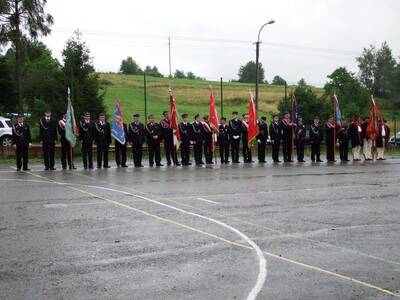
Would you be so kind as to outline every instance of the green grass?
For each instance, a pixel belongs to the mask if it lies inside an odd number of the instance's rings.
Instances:
[[[209,114],[209,85],[212,85],[219,115],[221,115],[220,94],[220,81],[210,81],[179,79],[175,79],[147,77],[147,110],[148,114],[154,114],[158,119],[164,111],[169,110],[169,101],[168,90],[170,82],[176,99],[177,109],[179,114],[188,113],[192,119],[194,113]],[[144,99],[143,76],[100,73],[100,78],[109,84],[106,91],[105,98],[108,114],[111,115],[114,109],[116,96],[120,99],[124,115],[129,117],[136,112],[144,116]],[[248,111],[249,88],[254,92],[254,84],[231,82],[223,82],[223,89],[224,103],[223,101],[224,116],[229,116],[233,110],[242,113]],[[268,115],[273,112],[277,112],[277,106],[279,102],[285,95],[285,91],[284,86],[280,86],[261,84],[259,90],[259,109],[262,115]],[[315,88],[315,92],[319,95],[323,93],[323,89]],[[288,94],[292,88],[288,87]]]

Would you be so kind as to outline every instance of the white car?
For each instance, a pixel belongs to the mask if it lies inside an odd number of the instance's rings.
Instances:
[[[2,145],[4,147],[11,147],[12,145],[12,125],[11,120],[3,117],[0,117],[0,145]]]

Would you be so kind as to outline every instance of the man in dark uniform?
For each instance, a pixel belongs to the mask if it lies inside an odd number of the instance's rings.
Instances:
[[[266,121],[266,117],[264,116],[263,115],[258,123],[259,134],[257,135],[258,149],[258,159],[259,163],[264,163],[266,162],[265,158],[266,144],[268,136],[268,127]]]
[[[39,140],[42,145],[43,155],[45,170],[55,170],[54,164],[55,164],[54,158],[55,156],[55,144],[57,140],[57,122],[52,117],[52,113],[50,109],[46,109],[44,113],[44,117],[41,118],[39,122]]]
[[[73,149],[70,144],[66,137],[65,124],[66,126],[66,113],[64,113],[62,119],[59,120],[58,125],[58,132],[60,136],[61,146],[61,159],[62,169],[65,170],[67,169],[67,161],[70,170],[72,169],[76,169],[72,163],[71,156],[71,150],[73,156]]]
[[[133,117],[133,121],[129,126],[128,133],[128,137],[129,141],[132,145],[132,150],[134,165],[136,167],[143,167],[142,162],[143,149],[143,145],[145,141],[146,136],[145,131],[145,127],[140,121],[140,115],[138,114],[134,114]]]
[[[305,162],[304,159],[305,138],[306,134],[306,130],[304,125],[302,122],[302,117],[300,116],[298,116],[298,125],[296,128],[296,144],[297,158],[298,162]]]
[[[14,125],[12,129],[12,144],[14,149],[16,149],[16,157],[17,171],[20,171],[22,166],[24,171],[31,171],[28,168],[28,149],[32,147],[31,133],[29,125],[24,122],[24,114],[18,114],[17,121]]]
[[[125,134],[125,142],[126,143],[122,144],[118,141],[115,138],[115,158],[117,166],[118,167],[122,166],[120,167],[126,168],[128,167],[126,163],[127,161],[127,154],[128,136],[127,127],[126,123],[123,123],[124,130]]]
[[[212,153],[213,133],[212,128],[209,121],[209,117],[210,116],[207,115],[203,116],[203,120],[204,120],[202,124],[203,125],[202,129],[202,133],[204,140],[204,155],[206,160],[206,164],[213,164],[213,151]]]
[[[361,121],[360,116],[356,115],[353,120],[349,128],[349,137],[351,142],[352,150],[353,161],[360,161],[360,154],[361,148],[363,145],[363,134],[361,125]]]
[[[163,166],[161,163],[160,145],[162,138],[161,134],[161,129],[160,125],[155,122],[155,119],[153,115],[149,115],[148,118],[148,123],[146,126],[146,137],[148,146],[149,156],[149,162],[151,167],[155,166],[154,165],[154,158],[155,160],[156,166]]]
[[[232,118],[229,123],[229,129],[231,145],[232,158],[232,162],[235,163],[239,163],[239,155],[240,141],[242,133],[242,121],[238,119],[238,112],[232,112]]]
[[[88,112],[87,111],[84,115],[84,119],[80,122],[79,131],[79,139],[81,140],[82,148],[82,157],[83,161],[84,169],[87,169],[89,166],[89,169],[93,169],[93,162],[92,158],[93,144],[95,133],[94,123],[92,122],[90,113]]]
[[[244,161],[244,163],[253,163],[252,158],[252,153],[248,143],[248,133],[249,121],[249,117],[248,113],[245,113],[241,116],[243,117],[242,122],[242,150]]]
[[[320,126],[320,121],[318,117],[314,117],[314,122],[311,126],[310,134],[311,150],[311,158],[312,162],[323,162],[320,158],[320,153],[321,143],[323,139],[323,131],[321,127]]]
[[[336,147],[336,138],[335,125],[333,116],[329,116],[329,117],[325,125],[326,148],[326,153],[327,161],[330,162],[335,162],[334,147]]]
[[[279,163],[279,153],[280,145],[282,137],[282,132],[279,123],[279,116],[277,115],[273,115],[273,120],[271,124],[270,125],[269,131],[272,144],[272,158],[274,162],[275,163]]]
[[[229,128],[227,124],[226,123],[226,118],[222,117],[220,121],[221,123],[219,126],[219,131],[218,140],[220,156],[221,160],[221,164],[228,163],[229,163],[229,149],[230,141]]]
[[[292,157],[292,148],[293,130],[295,130],[295,124],[291,122],[290,118],[290,114],[287,112],[284,113],[284,118],[281,120],[280,125],[282,132],[282,146],[283,150],[284,162],[293,162]]]
[[[192,143],[194,146],[194,151],[195,161],[196,165],[203,165],[204,163],[202,159],[202,150],[204,142],[204,139],[202,130],[203,126],[201,122],[200,121],[200,114],[197,113],[194,118],[195,118],[195,120],[191,125],[191,139]]]
[[[111,143],[111,130],[110,125],[105,118],[105,114],[101,113],[99,116],[98,121],[95,125],[95,139],[97,147],[97,168],[101,168],[103,163],[103,168],[110,168],[108,161],[108,157],[109,147]]]
[[[345,162],[349,161],[348,156],[349,139],[348,124],[345,122],[343,122],[338,134],[339,148],[340,153],[340,157],[341,161]]]
[[[182,114],[182,121],[179,125],[179,128],[181,140],[181,159],[182,165],[191,165],[190,160],[190,143],[191,125],[188,121],[188,114],[184,113],[186,114]]]
[[[177,159],[177,154],[174,143],[173,130],[170,126],[169,112],[164,110],[163,114],[163,118],[160,123],[161,129],[162,138],[164,141],[164,145],[167,162],[167,165],[170,166],[171,164],[171,159],[172,157],[172,162],[177,166],[181,166]]]

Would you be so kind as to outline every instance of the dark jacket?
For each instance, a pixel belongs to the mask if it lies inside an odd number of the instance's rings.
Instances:
[[[209,122],[206,122],[202,123],[202,133],[204,140],[205,143],[207,144],[211,144],[212,142],[212,136],[213,132],[211,126]]]
[[[321,126],[317,126],[314,124],[312,124],[310,128],[310,141],[313,145],[314,143],[316,144],[321,143],[323,139],[323,128],[322,130]]]
[[[50,118],[48,122],[45,117],[44,117],[40,119],[39,124],[39,141],[43,142],[44,143],[55,143],[57,140],[57,121],[51,118]]]
[[[299,142],[303,142],[305,141],[306,133],[306,129],[304,125],[305,124],[298,124],[298,126],[296,128],[296,140]]]
[[[268,127],[266,123],[261,121],[257,123],[259,124],[258,125],[259,133],[257,136],[257,141],[258,139],[261,143],[265,143],[267,141],[268,137]]]
[[[378,125],[377,135],[376,142],[376,147],[383,148],[381,147],[385,147],[389,140],[390,134],[390,130],[388,126],[386,125]],[[383,129],[384,127],[385,135],[386,136],[383,136]]]
[[[28,124],[24,123],[20,127],[17,122],[13,127],[12,130],[12,143],[13,145],[22,146],[27,146],[28,144],[32,143],[30,128]]]
[[[349,129],[345,127],[341,127],[341,128],[338,133],[338,139],[340,144],[348,144],[349,140]]]
[[[202,144],[204,141],[203,130],[203,126],[201,122],[196,122],[196,121],[191,124],[191,140],[195,142],[197,143],[195,144]]]
[[[228,145],[230,142],[229,127],[226,123],[225,125],[219,125],[219,132],[218,139],[218,143],[225,145]]]
[[[79,123],[79,138],[82,142],[83,143],[91,143],[94,141],[95,137],[95,132],[94,123],[93,121],[89,121],[87,124],[84,119]]]
[[[230,140],[236,140],[240,139],[243,129],[242,121],[240,120],[230,120],[229,122],[229,126]],[[234,138],[238,136],[240,138]]]
[[[110,124],[107,122],[100,124],[100,122],[96,122],[94,128],[95,126],[95,140],[97,145],[110,145],[111,143],[111,131]]]
[[[172,142],[173,140],[173,129],[170,128],[170,121],[165,119],[164,119],[162,120],[161,120],[160,124],[162,139],[166,141]]]
[[[190,143],[191,133],[191,125],[189,122],[183,123],[185,122],[181,122],[179,125],[179,129],[182,143],[188,144]]]
[[[128,131],[128,141],[135,145],[142,145],[145,141],[146,137],[145,128],[144,124],[143,124],[139,122],[137,123],[133,122],[129,124]]]
[[[292,138],[293,130],[293,126],[289,125],[285,119],[284,119],[280,121],[280,126],[282,134],[282,140],[286,140],[285,141],[293,139]]]
[[[349,128],[349,135],[351,142],[352,148],[356,147],[357,146],[362,146],[363,144],[363,136],[362,131],[360,132],[358,127],[360,126],[355,123],[356,122],[352,122]],[[360,125],[361,131],[362,129]]]
[[[60,139],[62,143],[66,143],[67,142],[66,138],[65,134],[66,136],[65,126],[66,120],[61,119],[61,121],[60,119],[57,125],[57,129],[59,136],[60,134]]]
[[[151,124],[152,123],[148,123],[145,128],[147,144],[151,145],[155,145],[160,143],[162,141],[162,137],[161,128],[159,124],[155,123]]]
[[[272,122],[269,127],[269,131],[270,137],[272,141],[280,141],[282,138],[282,133],[281,128],[279,124],[280,123],[276,123]]]

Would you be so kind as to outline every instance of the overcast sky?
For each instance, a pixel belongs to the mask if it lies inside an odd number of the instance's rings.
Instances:
[[[226,80],[237,78],[238,68],[249,60],[255,60],[255,46],[251,43],[256,40],[259,28],[268,20],[273,19],[277,22],[264,28],[261,37],[260,60],[266,70],[266,77],[269,81],[277,74],[283,77],[290,83],[294,83],[303,77],[310,84],[321,85],[327,81],[326,76],[339,66],[344,66],[353,71],[357,71],[355,57],[361,53],[362,49],[370,44],[380,45],[386,40],[397,58],[400,54],[400,0],[327,0],[231,1],[222,0],[185,1],[171,0],[167,1],[89,0],[48,0],[47,11],[53,15],[55,21],[52,34],[44,39],[57,58],[61,58],[61,53],[66,41],[76,29],[80,30],[92,53],[97,71],[118,71],[122,59],[131,55],[143,69],[147,65],[156,65],[163,74],[168,74],[168,36],[171,36],[172,70],[181,69],[212,80],[222,77]]]

